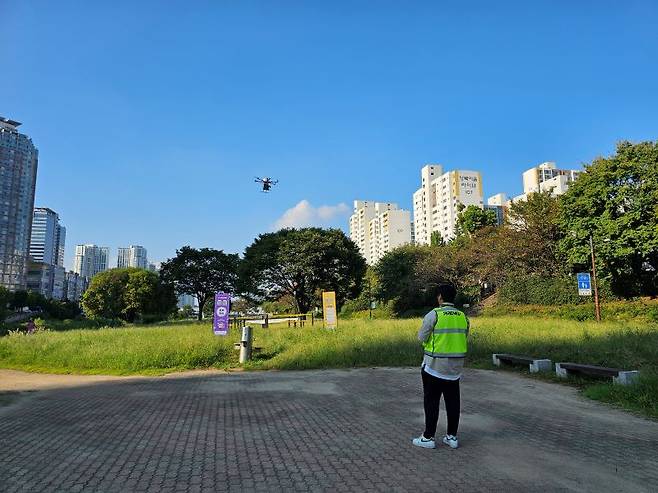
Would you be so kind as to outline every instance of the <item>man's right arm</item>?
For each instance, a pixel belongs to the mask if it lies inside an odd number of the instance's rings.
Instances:
[[[424,343],[428,340],[436,324],[437,317],[436,312],[433,310],[425,316],[423,320],[422,325],[418,333],[418,340]]]

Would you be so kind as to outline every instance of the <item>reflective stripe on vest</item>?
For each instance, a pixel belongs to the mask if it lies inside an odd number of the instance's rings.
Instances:
[[[433,353],[428,351],[424,351],[424,354],[432,357],[439,358],[441,357],[446,358],[461,358],[465,357],[466,353]]]
[[[466,355],[467,349],[467,341],[468,323],[464,313],[452,307],[443,307],[435,310],[437,317],[435,327],[429,339],[423,344],[424,354],[436,358],[462,358]]]

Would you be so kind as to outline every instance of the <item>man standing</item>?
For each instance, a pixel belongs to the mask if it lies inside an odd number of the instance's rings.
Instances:
[[[424,397],[425,431],[420,437],[412,439],[413,445],[426,448],[436,448],[435,435],[438,421],[441,396],[443,395],[447,416],[447,433],[443,438],[442,442],[455,450],[458,446],[457,434],[460,415],[460,392],[459,383],[467,349],[467,339],[469,328],[469,322],[465,314],[454,307],[456,292],[454,285],[444,284],[436,287],[436,295],[439,306],[425,316],[417,338],[423,343],[424,355],[421,371]]]

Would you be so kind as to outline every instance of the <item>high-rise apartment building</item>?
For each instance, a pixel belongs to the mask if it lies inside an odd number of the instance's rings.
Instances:
[[[496,216],[497,225],[503,225],[507,216],[509,202],[505,193],[499,193],[492,196],[487,199],[487,204],[483,207],[487,210],[490,210],[494,212]]]
[[[0,285],[10,290],[26,289],[30,239],[38,161],[38,151],[28,136],[18,132],[19,122],[2,117],[0,117]]]
[[[528,194],[538,192],[549,192],[555,196],[564,194],[567,190],[570,184],[578,178],[583,171],[581,170],[572,170],[558,169],[555,162],[544,162],[525,171],[522,176],[523,180],[523,193],[514,197],[512,201],[526,200]]]
[[[30,259],[27,286],[29,290],[35,291],[48,298],[64,299],[64,292],[65,270],[63,266],[65,245],[66,230],[59,222],[59,217],[56,212],[48,208],[39,207],[34,209],[30,245]]]
[[[63,299],[66,299],[70,301],[78,301],[81,299],[82,295],[88,286],[89,282],[88,278],[82,276],[72,271],[70,271],[65,274],[64,289]]]
[[[60,299],[65,299],[65,290],[66,272],[64,267],[59,265],[54,265],[41,262],[36,262],[30,261],[28,265],[27,289],[38,293],[47,298]]]
[[[74,264],[74,272],[81,276],[90,279],[95,275],[108,269],[109,247],[102,247],[92,244],[86,245],[77,245],[76,250]]]
[[[349,233],[350,237],[354,242],[363,256],[367,259],[370,251],[370,242],[369,227],[370,221],[374,218],[377,213],[374,207],[378,206],[378,211],[388,208],[397,208],[397,204],[370,201],[354,200],[354,206],[353,213],[350,217],[349,224]]]
[[[367,263],[374,266],[385,254],[398,247],[404,245],[412,244],[412,236],[411,215],[410,211],[398,209],[385,209],[378,213],[369,223],[369,256],[366,256]]]
[[[410,212],[399,209],[397,204],[393,203],[355,200],[354,205],[354,212],[350,218],[350,237],[356,244],[369,265],[374,265],[386,253],[399,246],[412,243],[412,232]]]
[[[487,205],[492,206],[505,206],[508,202],[507,195],[504,193],[499,193],[497,194],[492,196],[487,199]]]
[[[558,169],[555,162],[545,162],[527,170],[523,174],[523,185],[525,194],[542,191],[550,191],[555,195],[560,195],[566,192],[569,184],[578,178],[582,171],[576,170],[566,170]]]
[[[461,170],[455,170],[444,173],[441,165],[435,164],[425,165],[421,170],[421,186],[413,195],[413,204],[415,239],[416,244],[431,244],[432,233],[438,232],[444,241],[448,241],[454,237],[457,218],[461,205],[465,206],[474,205],[484,208],[481,173],[475,171]]]
[[[132,245],[129,247],[121,247],[118,249],[117,266],[118,268],[132,267],[148,269],[149,265],[147,257],[147,251],[144,247],[136,245]]]
[[[33,261],[38,262],[42,262],[51,265],[58,265],[63,266],[66,234],[66,229],[59,222],[59,217],[57,213],[48,208],[37,207],[34,210],[31,235],[30,248],[30,256]]]

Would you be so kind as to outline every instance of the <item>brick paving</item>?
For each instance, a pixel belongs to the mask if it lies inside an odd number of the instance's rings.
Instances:
[[[462,382],[463,413],[460,432],[461,448],[429,450],[412,447],[409,440],[423,431],[419,369],[363,369],[315,371],[188,375],[171,378],[120,379],[62,388],[0,395],[0,492],[67,491],[101,492],[322,491],[622,491],[658,491],[658,424],[581,398],[573,388],[534,380],[504,371],[468,370]],[[440,428],[445,426],[442,412]]]

